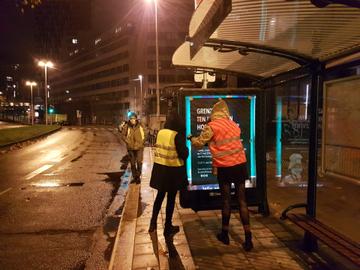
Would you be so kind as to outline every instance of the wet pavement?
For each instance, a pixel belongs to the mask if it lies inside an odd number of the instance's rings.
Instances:
[[[302,250],[302,231],[289,221],[280,221],[276,216],[264,217],[251,208],[251,222],[254,241],[254,249],[250,252],[245,252],[241,246],[243,240],[243,231],[238,212],[234,212],[231,217],[230,238],[230,245],[224,245],[216,239],[216,234],[221,228],[221,212],[217,210],[195,212],[190,209],[181,208],[177,199],[173,222],[180,227],[180,232],[171,239],[165,239],[163,235],[163,227],[165,215],[165,201],[162,207],[161,214],[158,220],[158,228],[156,233],[149,234],[147,230],[149,225],[153,203],[157,192],[149,187],[149,179],[151,171],[152,161],[151,149],[147,148],[144,155],[144,168],[141,185],[131,184],[129,188],[122,219],[113,251],[110,269],[260,269],[353,269],[351,265],[347,263],[320,244],[321,253],[307,253]]]

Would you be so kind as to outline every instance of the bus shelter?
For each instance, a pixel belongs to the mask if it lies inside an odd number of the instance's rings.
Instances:
[[[289,81],[300,80],[306,77],[310,78],[307,86],[305,118],[309,118],[308,137],[308,145],[307,193],[306,202],[290,206],[290,208],[305,207],[307,216],[316,218],[316,200],[318,176],[317,171],[318,167],[319,133],[319,119],[321,112],[324,78],[333,70],[360,65],[360,1],[325,0],[282,1],[274,0],[204,0],[198,2],[189,25],[189,32],[185,42],[177,49],[173,56],[173,63],[176,67],[193,69],[197,71],[234,74],[238,77],[250,82],[255,86],[269,92],[275,87]],[[276,124],[276,138],[278,145],[275,155],[277,160],[281,160],[281,125]],[[282,102],[280,98],[275,109],[279,122],[282,117]],[[360,72],[356,69],[353,75],[358,78]],[[278,172],[281,176],[281,162],[277,167]]]

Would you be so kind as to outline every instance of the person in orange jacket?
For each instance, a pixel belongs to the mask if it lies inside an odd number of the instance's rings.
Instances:
[[[237,199],[239,203],[239,211],[245,234],[245,240],[243,247],[245,251],[250,251],[253,247],[249,216],[245,195],[245,181],[248,177],[245,152],[240,138],[241,130],[237,123],[231,120],[228,107],[224,100],[219,100],[213,107],[209,123],[204,128],[199,136],[195,137],[191,135],[188,136],[193,146],[198,148],[202,147],[207,143],[212,155],[213,171],[217,173],[218,180],[222,198],[222,231],[217,236],[218,240],[228,245],[229,241],[228,233],[231,210],[230,206],[231,192],[231,183],[234,183]]]

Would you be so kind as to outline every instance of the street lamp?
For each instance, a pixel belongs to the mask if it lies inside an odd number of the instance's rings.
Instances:
[[[54,66],[52,62],[50,61],[46,61],[42,60],[44,61],[39,61],[38,64],[39,66],[44,68],[45,76],[45,88],[44,86],[45,92],[45,120],[46,126],[48,123],[48,119],[47,114],[48,116],[47,107],[48,92],[47,81],[47,69],[49,68],[53,68]]]
[[[34,113],[33,96],[33,86],[36,86],[37,84],[36,82],[32,81],[26,81],[26,86],[30,86],[31,92],[31,97],[30,110],[31,120],[31,124],[34,125]]]
[[[140,113],[142,116],[143,112],[143,77],[142,75],[138,75],[138,78],[133,80],[134,81],[139,81],[140,83]],[[135,102],[137,97],[137,96],[135,93]],[[136,108],[136,105],[135,106]]]
[[[160,99],[159,80],[159,55],[158,36],[158,24],[157,5],[157,1],[159,0],[145,0],[148,2],[154,2],[155,16],[155,33],[156,51],[156,106],[157,104],[156,113],[157,117],[161,116],[160,115]]]

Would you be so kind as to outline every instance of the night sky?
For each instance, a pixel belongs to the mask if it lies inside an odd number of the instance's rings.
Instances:
[[[0,3],[0,50],[0,64],[15,63],[23,63],[28,62],[31,58],[28,52],[33,50],[33,20],[30,11],[22,14],[20,10],[16,8],[15,1],[13,0],[1,0]]]
[[[21,10],[16,5],[16,0],[0,0],[0,65],[19,63],[24,64],[28,64],[33,61],[33,56],[35,52],[34,46],[35,33],[34,29],[35,25],[34,20],[34,11],[30,8],[26,8],[22,14]],[[93,33],[101,32],[104,28],[116,24],[116,21],[120,14],[126,14],[128,5],[132,1],[126,0],[88,0],[93,2],[93,12],[91,20],[91,26]]]
[[[15,4],[22,1],[14,0],[0,0],[0,65],[13,64],[17,63],[30,65],[34,60],[34,55],[36,55],[34,40],[35,40],[35,34],[34,10],[30,8],[26,8],[23,14]],[[143,0],[87,0],[92,2],[90,33],[91,31],[93,35],[97,35],[116,25],[121,19],[128,18],[137,18],[142,19],[139,12],[150,4]],[[160,12],[158,13],[161,17],[161,9],[166,10],[167,16],[175,16],[178,11],[172,8],[174,3],[179,3],[180,0],[158,0]],[[181,0],[181,4],[189,6],[189,3],[193,3],[193,0]],[[44,2],[52,0],[41,0]]]

